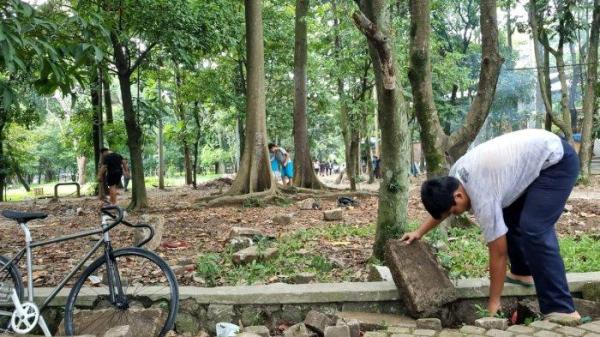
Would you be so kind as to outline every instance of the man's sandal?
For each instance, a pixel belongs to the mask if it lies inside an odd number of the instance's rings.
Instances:
[[[532,283],[527,282],[512,278],[507,275],[505,278],[505,282],[508,283],[519,285],[529,288],[535,287],[534,286],[534,284]]]

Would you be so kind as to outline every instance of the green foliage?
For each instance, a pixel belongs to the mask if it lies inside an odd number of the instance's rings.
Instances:
[[[216,281],[221,270],[220,265],[220,259],[219,255],[212,253],[207,253],[209,254],[204,254],[198,257],[197,264],[197,275],[205,280],[207,285],[212,287],[216,285]]]

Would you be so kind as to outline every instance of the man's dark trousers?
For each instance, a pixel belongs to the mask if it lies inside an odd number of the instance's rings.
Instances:
[[[509,229],[507,235],[508,253],[511,265],[511,273],[518,275],[532,275],[534,279],[536,290],[541,312],[546,315],[553,312],[572,313],[575,309],[566,278],[564,264],[560,254],[558,242],[555,230],[555,225],[562,212],[579,174],[579,160],[577,154],[569,144],[563,141],[564,154],[562,159],[556,164],[541,171],[539,176],[514,203],[503,210],[504,220]]]

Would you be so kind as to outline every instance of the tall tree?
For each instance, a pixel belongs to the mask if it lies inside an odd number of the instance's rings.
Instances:
[[[597,107],[597,97],[596,93],[598,82],[597,73],[598,51],[600,24],[600,0],[594,0],[593,19],[590,31],[590,35],[587,60],[587,76],[583,100],[583,113],[584,117],[582,127],[582,141],[580,151],[580,160],[581,174],[584,180],[588,182],[591,171],[592,139],[593,118]]]
[[[295,186],[317,189],[324,188],[316,175],[312,163],[308,140],[307,113],[307,31],[307,14],[309,7],[309,0],[296,0],[295,35],[294,74],[295,91],[294,102],[294,143],[295,147],[294,176],[293,182]]]
[[[437,110],[434,101],[430,57],[430,0],[410,0],[410,6],[411,20],[409,77],[412,89],[415,112],[421,128],[421,140],[427,164],[427,173],[429,177],[445,174],[447,169],[446,163],[448,155],[450,161],[454,161],[465,153],[470,143],[474,140],[488,115],[494,95],[502,62],[498,47],[498,31],[496,15],[496,0],[482,0],[480,6],[480,26],[482,46],[482,58],[477,93],[470,106],[464,126],[451,134],[446,134],[441,127]]]
[[[387,0],[360,0],[360,8],[364,14],[357,12],[353,15],[354,20],[359,28],[367,37],[369,51],[374,68],[376,84],[379,123],[382,135],[381,146],[381,165],[383,180],[380,185],[376,237],[372,253],[379,259],[383,259],[385,244],[387,240],[399,237],[404,231],[407,219],[408,181],[408,165],[410,153],[408,147],[410,140],[407,119],[407,108],[402,95],[401,82],[398,77],[398,68],[393,54],[394,46],[394,36],[390,34],[389,18]]]
[[[244,149],[239,171],[230,189],[227,193],[231,195],[242,194],[250,194],[258,192],[273,191],[276,187],[275,179],[270,167],[270,161],[267,147],[265,97],[264,51],[262,9],[262,0],[245,0],[245,7],[247,52],[247,105]]]

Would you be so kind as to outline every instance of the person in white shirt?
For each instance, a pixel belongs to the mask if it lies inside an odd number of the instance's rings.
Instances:
[[[449,176],[431,179],[423,183],[421,190],[422,202],[431,216],[416,230],[406,234],[400,239],[408,243],[419,239],[451,214],[458,215],[470,209],[477,219],[489,251],[490,288],[488,311],[491,316],[501,309],[500,299],[505,281],[526,286],[535,286],[542,314],[549,316],[567,316],[580,320],[568,288],[563,261],[560,255],[558,242],[554,226],[563,211],[568,197],[572,190],[579,172],[578,156],[570,145],[553,133],[538,129],[528,129],[505,134],[475,147],[458,160],[450,169]],[[510,272],[505,271],[510,260]]]

